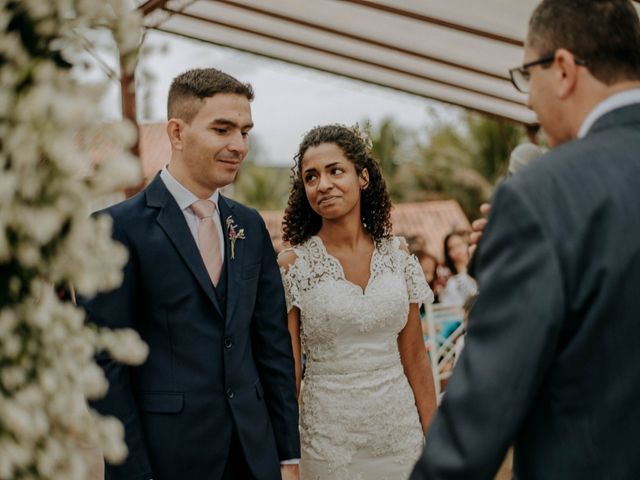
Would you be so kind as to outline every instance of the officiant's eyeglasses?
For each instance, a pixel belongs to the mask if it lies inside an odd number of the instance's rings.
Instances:
[[[510,78],[512,83],[517,90],[523,93],[528,93],[530,78],[530,74],[529,69],[535,66],[548,64],[553,62],[555,58],[555,51],[554,53],[540,58],[509,70]],[[574,56],[575,65],[586,66],[586,62]]]

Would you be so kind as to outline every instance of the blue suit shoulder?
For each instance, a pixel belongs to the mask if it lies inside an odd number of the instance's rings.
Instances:
[[[521,193],[539,198],[544,195],[563,195],[569,190],[576,192],[589,188],[596,189],[611,182],[618,183],[615,179],[632,173],[624,173],[638,161],[637,152],[640,147],[640,136],[630,135],[626,130],[607,129],[591,133],[585,137],[567,142],[553,149],[534,162],[520,174],[506,182]]]
[[[233,211],[235,216],[245,221],[255,221],[260,223],[264,223],[264,221],[257,209],[250,207],[228,197],[224,196],[224,199]]]
[[[538,190],[547,181],[556,177],[560,178],[566,175],[570,175],[575,167],[575,162],[583,159],[588,148],[583,141],[576,141],[574,140],[559,146],[547,152],[541,157],[533,162],[525,169],[517,175],[508,179],[508,183],[518,190],[527,192],[530,189]]]
[[[140,220],[144,213],[146,203],[144,190],[125,200],[94,213],[94,215],[108,214],[113,220],[114,226],[125,229],[129,225],[134,225]]]

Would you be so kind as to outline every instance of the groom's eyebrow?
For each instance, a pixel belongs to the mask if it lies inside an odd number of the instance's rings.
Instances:
[[[232,127],[237,127],[243,129],[250,129],[254,126],[253,122],[249,123],[245,125],[241,126],[236,122],[230,119],[224,118],[216,118],[216,119],[211,120],[210,125],[222,125]]]

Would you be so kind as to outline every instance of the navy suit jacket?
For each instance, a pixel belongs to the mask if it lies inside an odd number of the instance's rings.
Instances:
[[[143,192],[103,212],[113,217],[113,236],[128,248],[130,257],[125,267],[122,287],[84,302],[90,321],[112,328],[128,327],[137,330],[151,350],[144,365],[132,368],[114,362],[104,355],[98,358],[111,384],[107,396],[94,404],[100,412],[117,416],[125,425],[129,456],[122,466],[107,466],[107,478],[122,480],[160,480],[217,479],[221,477],[228,454],[232,429],[236,429],[248,465],[257,479],[275,480],[280,478],[279,460],[300,457],[294,367],[282,284],[270,237],[260,216],[256,211],[221,196],[218,203],[225,234],[226,299],[219,301],[187,223],[175,200],[158,175]],[[225,221],[229,216],[245,233],[245,239],[237,240],[233,259]]]
[[[463,351],[426,438],[426,447],[411,479],[492,479],[509,445],[514,443],[514,471],[518,480],[634,480],[640,478],[640,194],[640,103],[612,111],[597,120],[586,137],[561,145],[500,186],[496,192],[486,230],[476,252],[475,265],[480,295],[470,315],[468,334]]]

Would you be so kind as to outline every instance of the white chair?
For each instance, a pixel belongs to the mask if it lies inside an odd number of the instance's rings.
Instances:
[[[426,314],[425,319],[427,336],[426,341],[434,379],[437,398],[439,403],[442,395],[442,381],[448,379],[452,372],[453,364],[455,360],[455,342],[464,331],[462,306],[456,305],[449,305],[435,304],[426,306]]]

